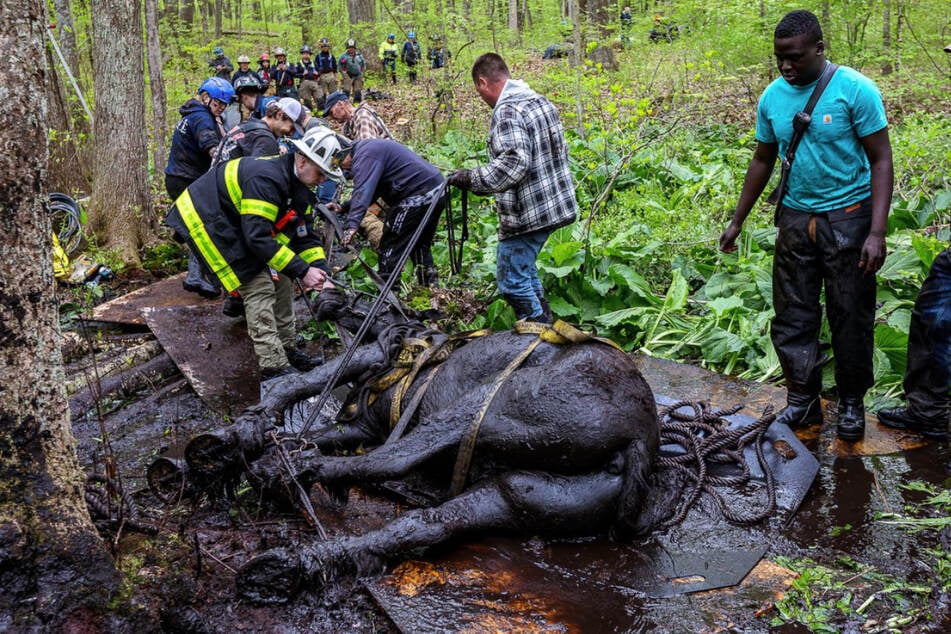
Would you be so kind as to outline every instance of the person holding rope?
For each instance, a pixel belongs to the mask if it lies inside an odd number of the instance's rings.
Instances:
[[[536,268],[536,257],[552,232],[574,222],[577,216],[577,206],[564,133],[557,109],[549,100],[530,89],[525,82],[512,79],[503,57],[493,53],[486,53],[476,59],[471,72],[476,91],[486,104],[493,108],[488,145],[491,161],[483,167],[455,171],[449,177],[450,184],[477,194],[494,194],[499,218],[499,240],[497,250],[497,284],[504,298],[514,309],[517,319],[552,323],[552,315]]]
[[[400,275],[395,269],[402,253],[409,248],[417,280],[423,286],[434,287],[438,285],[438,274],[431,251],[441,210],[445,207],[447,196],[446,181],[438,169],[398,142],[388,139],[371,139],[352,142],[339,136],[341,147],[333,162],[353,178],[353,193],[351,199],[341,206],[333,203],[327,206],[346,215],[341,244],[347,247],[353,239],[370,204],[381,198],[388,206],[382,237],[380,241],[378,273],[385,279],[394,274]],[[412,236],[437,198],[437,207],[415,245],[410,242]]]

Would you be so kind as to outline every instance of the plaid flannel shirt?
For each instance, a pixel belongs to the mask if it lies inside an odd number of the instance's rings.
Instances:
[[[378,114],[366,104],[362,104],[353,112],[353,116],[343,126],[343,135],[353,141],[364,141],[368,139],[393,139],[392,135]]]
[[[572,223],[577,217],[577,204],[569,164],[564,132],[557,110],[550,101],[529,89],[524,83],[510,79],[493,111],[488,146],[491,161],[486,165],[472,170],[471,191],[477,194],[494,194],[499,218],[499,238],[503,239],[546,228],[552,229]],[[510,83],[513,89],[506,95]]]

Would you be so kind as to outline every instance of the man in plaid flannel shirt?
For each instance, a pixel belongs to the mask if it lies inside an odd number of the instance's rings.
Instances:
[[[560,227],[573,223],[577,215],[577,204],[569,164],[564,132],[557,110],[551,102],[529,88],[525,82],[512,79],[503,58],[495,53],[486,53],[475,61],[472,72],[476,92],[493,109],[488,146],[491,160],[486,166],[453,172],[448,179],[451,184],[478,194],[494,194],[499,218],[499,240],[497,252],[497,281],[500,292],[513,308],[518,319],[551,322],[552,316],[539,278],[535,261],[548,236]]]

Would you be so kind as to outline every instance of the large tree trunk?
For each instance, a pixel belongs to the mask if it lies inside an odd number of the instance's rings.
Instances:
[[[375,3],[371,0],[347,0],[348,11],[351,25],[358,24],[366,24],[375,22],[376,18],[375,9]]]
[[[92,0],[91,5],[93,40],[96,51],[94,58],[94,83],[96,99],[94,118],[93,185],[89,213],[90,226],[102,246],[117,250],[122,262],[139,266],[139,249],[144,243],[154,222],[149,196],[143,83],[141,73],[144,67],[141,4],[136,0]]]
[[[0,115],[3,151],[0,155],[0,341],[4,361],[0,366],[0,595],[0,629],[12,631],[100,631],[106,603],[119,582],[111,560],[90,519],[83,498],[83,480],[76,460],[68,416],[51,261],[51,224],[42,202],[47,160],[47,113],[43,86],[46,69],[45,43],[46,5],[38,0],[28,0],[15,7],[6,3],[0,11],[0,50],[14,51],[32,64],[6,65],[0,72],[0,84],[12,90]]]
[[[882,74],[885,75],[892,73],[891,48],[891,5],[890,0],[882,0],[882,5],[883,9],[882,16],[882,33],[883,53]]]
[[[301,30],[302,39],[302,43],[308,44],[313,46],[316,42],[313,30],[315,22],[313,16],[313,4],[312,0],[296,0],[298,17]]]
[[[160,190],[163,189],[160,181],[166,161],[166,95],[163,76],[162,56],[159,35],[157,0],[145,0],[145,13],[147,48],[147,53],[152,111],[153,173]]]

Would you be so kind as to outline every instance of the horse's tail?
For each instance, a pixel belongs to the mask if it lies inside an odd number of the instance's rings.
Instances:
[[[645,507],[645,501],[649,495],[657,450],[657,441],[656,436],[650,439],[633,439],[624,450],[624,478],[622,492],[619,500],[615,522],[611,529],[612,538],[623,540],[649,532],[653,523],[648,518],[650,514]]]

